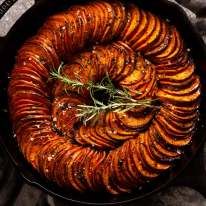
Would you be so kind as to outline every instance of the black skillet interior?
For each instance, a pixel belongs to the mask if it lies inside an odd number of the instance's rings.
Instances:
[[[142,0],[131,1],[134,3],[145,9],[152,11],[165,19],[169,19],[171,23],[176,25],[181,33],[186,43],[187,47],[191,49],[191,54],[197,66],[197,72],[200,76],[202,85],[202,92],[200,114],[200,120],[193,141],[190,146],[186,149],[184,157],[182,160],[178,160],[173,168],[154,182],[148,183],[146,187],[137,189],[131,194],[127,194],[119,196],[111,196],[107,194],[95,194],[91,193],[83,194],[76,193],[72,191],[64,190],[52,183],[47,181],[38,174],[29,166],[20,153],[12,133],[11,124],[9,120],[8,110],[7,93],[8,78],[15,60],[15,56],[18,49],[26,39],[36,33],[37,29],[41,26],[47,16],[68,8],[71,4],[83,3],[87,1],[79,0],[72,1],[64,0],[40,0],[28,11],[20,18],[5,38],[0,39],[0,88],[0,136],[1,144],[21,174],[23,178],[33,185],[37,186],[51,194],[64,199],[67,200],[78,203],[98,205],[115,204],[121,204],[144,198],[153,193],[161,189],[173,181],[177,175],[182,172],[192,159],[203,142],[206,135],[205,129],[206,125],[206,104],[202,104],[206,99],[206,50],[203,42],[187,18],[185,13],[177,6],[164,0],[160,0],[152,1],[148,0],[140,1]]]

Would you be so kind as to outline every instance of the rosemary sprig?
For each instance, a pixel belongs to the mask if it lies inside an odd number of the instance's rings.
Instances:
[[[135,102],[127,102],[129,103],[123,102],[118,102],[120,103],[113,101],[109,102],[109,104],[107,105],[85,105],[78,105],[77,111],[79,112],[76,116],[83,120],[84,124],[85,124],[90,120],[96,116],[103,112],[110,112],[110,111],[118,113],[123,113],[131,110],[137,107],[138,106],[151,107],[153,108],[157,106],[152,105],[150,100],[139,100]]]
[[[54,70],[50,73],[52,78],[55,79],[57,79],[68,85],[72,86],[70,87],[79,88],[83,88],[85,86],[82,82],[74,80],[72,80],[61,74],[61,70],[63,67],[64,63],[62,61],[61,63],[57,70]]]
[[[55,79],[57,79],[61,81],[67,85],[72,86],[70,87],[81,89],[81,88],[85,88],[89,90],[103,90],[107,92],[109,94],[113,95],[115,92],[115,87],[111,81],[108,74],[104,77],[100,83],[97,83],[95,84],[91,81],[87,83],[83,83],[77,80],[73,80],[68,78],[67,76],[61,74],[61,70],[63,67],[64,63],[62,62],[58,68],[57,70],[54,70],[50,73],[52,78]],[[108,81],[108,83],[107,84],[104,82]],[[92,94],[90,94],[91,96],[92,98]],[[77,78],[78,80],[78,77]]]
[[[89,90],[91,99],[92,99],[93,103],[93,105],[77,105],[77,109],[78,113],[77,116],[85,125],[89,121],[95,117],[97,117],[100,113],[111,112],[123,113],[131,110],[137,107],[143,107],[160,108],[152,103],[156,101],[157,100],[145,99],[137,100],[132,98],[127,89],[120,89],[116,88],[112,81],[107,73],[100,83],[89,82],[87,83],[83,83],[77,80],[72,80],[68,78],[68,77],[61,74],[61,70],[63,66],[63,62],[55,72],[55,70],[51,72],[51,77],[57,79],[70,86],[74,88],[77,88],[79,92],[81,88],[85,88]],[[104,103],[98,100],[95,96],[95,92],[97,92],[98,91],[103,91],[107,94],[108,98],[108,100],[107,104]],[[137,91],[137,94],[141,94],[141,92]]]

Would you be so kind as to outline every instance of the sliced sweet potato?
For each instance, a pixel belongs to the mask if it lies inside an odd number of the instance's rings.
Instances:
[[[112,28],[111,31],[112,36],[117,36],[115,37],[119,36],[120,30],[121,32],[124,26],[125,26],[126,20],[126,14],[124,5],[120,2],[119,1],[115,1],[110,3],[111,4],[114,11],[114,16],[115,20],[114,20],[112,25],[111,28]]]
[[[121,74],[124,69],[125,63],[125,58],[124,51],[125,53],[124,49],[120,48],[122,47],[116,46],[114,43],[113,47],[115,48],[115,65],[113,65],[114,67],[114,73],[113,75],[115,76],[114,80],[116,80]],[[119,51],[120,50],[122,51]]]
[[[52,167],[53,165],[55,160],[52,155],[60,148],[64,149],[60,146],[64,145],[65,146],[67,145],[65,140],[61,139],[61,141],[53,141],[51,144],[47,143],[50,146],[48,147],[42,151],[42,150],[36,154],[38,154],[38,156],[42,156],[40,166],[41,164],[44,175],[49,179],[52,180],[53,177],[52,172],[53,174]],[[41,170],[41,167],[40,168]]]
[[[157,177],[161,172],[166,170],[172,166],[171,161],[181,156],[182,148],[190,143],[198,114],[200,91],[200,80],[194,73],[194,65],[184,48],[184,44],[176,28],[167,24],[158,17],[150,13],[139,9],[135,5],[130,5],[126,8],[119,2],[99,1],[90,3],[85,6],[73,6],[67,12],[63,12],[50,18],[36,36],[26,42],[19,52],[16,64],[8,92],[11,97],[10,105],[14,127],[18,142],[24,156],[37,170],[49,179],[55,181],[61,186],[69,187],[82,192],[89,189],[95,191],[105,189],[113,194],[129,192],[133,188]],[[76,106],[81,103],[86,104],[90,101],[87,89],[77,90],[64,84],[59,80],[46,82],[52,69],[58,67],[61,59],[70,63],[61,70],[62,74],[72,79],[86,83],[90,81],[99,82],[107,72],[114,83],[121,89],[126,89],[132,97],[137,99],[152,98],[158,98],[162,108],[157,112],[153,109],[146,107],[138,107],[124,114],[111,112],[100,116],[98,121],[86,126],[82,125],[75,132],[74,123],[79,121],[76,117]],[[112,40],[116,41],[105,46],[94,46],[93,50],[77,54],[84,46],[97,45],[100,41],[103,45]],[[54,126],[66,136],[54,131]],[[52,92],[52,100],[47,99]],[[143,55],[134,53],[140,51]],[[55,88],[50,92],[49,87]],[[69,105],[68,109],[65,104]]]
[[[158,44],[159,39],[161,39],[161,33],[163,30],[164,24],[163,26],[161,19],[156,16],[154,16],[155,20],[155,26],[153,30],[149,36],[144,43],[143,42],[139,48],[139,50],[140,50],[144,53],[146,53],[147,50],[153,47],[154,47],[155,44]]]
[[[130,137],[137,134],[137,132],[133,130],[131,129],[133,128],[128,129],[130,128],[125,128],[121,122],[120,120],[119,122],[118,113],[110,112],[108,115],[108,126],[109,124],[111,128],[115,130],[116,128],[116,132],[114,133],[116,133],[123,136],[130,136]]]
[[[176,46],[175,48],[177,42],[175,34],[175,29],[173,27],[169,27],[171,28],[171,32],[169,38],[169,42],[165,48],[160,52],[159,52],[153,57],[155,60],[155,62],[158,62],[160,59],[164,59],[168,57],[176,48]]]
[[[194,78],[194,82],[190,85],[188,87],[176,90],[170,88],[166,88],[162,89],[165,90],[163,91],[169,94],[180,96],[182,95],[191,94],[198,90],[200,87],[200,83],[199,78]]]
[[[133,148],[132,151],[133,151],[131,155],[132,155],[133,161],[135,166],[139,172],[142,176],[143,177],[147,180],[153,179],[154,178],[158,176],[158,173],[155,172],[147,169],[145,166],[145,164],[142,159],[140,151],[140,142],[139,137],[138,139],[131,141],[131,144]],[[141,133],[140,135],[142,135]]]
[[[129,176],[133,182],[133,185],[134,183],[136,188],[139,184],[140,185],[144,183],[145,176],[144,178],[141,173],[138,170],[134,163],[133,158],[133,154],[132,154],[134,150],[133,139],[132,139],[128,141],[123,144],[128,144],[128,148],[129,152],[125,153],[124,152],[124,156],[123,163],[124,163],[125,160],[125,164],[123,164],[123,168],[124,166],[125,168],[125,174],[127,171],[128,175],[126,176]],[[139,137],[137,135],[137,137],[135,139]]]
[[[46,79],[40,74],[36,71],[30,68],[24,66],[20,67],[16,66],[12,71],[14,74],[15,72],[15,77],[10,77],[14,80],[25,80],[30,81],[36,84],[46,92],[47,92],[48,88],[47,89],[46,91],[46,87],[47,85],[42,81]]]
[[[179,82],[183,82],[190,78],[193,75],[194,71],[194,66],[193,64],[189,66],[185,68],[186,69],[180,72],[175,73],[177,74],[171,75],[159,75],[160,83],[161,81],[162,80],[166,81],[169,80],[167,81]]]
[[[23,93],[21,94],[25,93],[25,97],[30,93],[37,96],[47,99],[48,98],[48,94],[44,92],[45,91],[41,88],[37,86],[33,86],[36,85],[32,83],[28,83],[28,81],[18,80],[17,82],[13,81],[10,85],[10,91],[8,92],[12,92],[12,90],[16,91],[16,93]]]
[[[128,113],[120,113],[116,114],[116,115],[119,120],[125,127],[129,129],[133,129],[137,131],[139,131],[146,128],[151,121],[153,117],[153,114],[151,113],[137,117],[133,116]]]
[[[51,153],[48,154],[47,159],[47,164],[46,168],[47,167],[49,171],[48,176],[49,174],[48,178],[51,180],[54,180],[54,172],[56,168],[56,160],[59,164],[59,162],[62,157],[62,156],[65,152],[65,148],[70,147],[68,144],[68,142],[64,141],[66,142],[62,143],[55,148],[55,150],[52,150]]]
[[[165,102],[170,102],[176,104],[174,105],[179,105],[190,104],[195,102],[198,101],[198,100],[200,96],[200,90],[198,90],[195,92],[191,94],[181,95],[183,96],[178,96],[170,94],[167,93],[160,89],[159,89],[156,94],[158,98],[164,102],[167,101]]]
[[[114,148],[114,146],[112,142],[110,141],[106,141],[106,139],[102,138],[97,134],[95,128],[91,128],[90,126],[88,133],[89,132],[91,136],[89,137],[92,139],[96,142],[97,147],[102,149],[113,148]]]
[[[84,6],[85,11],[85,15],[87,24],[87,29],[88,27],[87,31],[89,38],[91,38],[94,34],[94,32],[96,24],[96,20],[94,10],[92,5],[91,3]],[[88,40],[90,41],[90,39]]]
[[[132,72],[121,81],[120,82],[119,84],[124,87],[124,86],[128,85],[132,85],[136,83],[141,81],[144,77],[145,76],[144,72],[145,70],[144,65],[144,61],[143,57],[139,56],[136,61],[136,64]]]
[[[78,151],[77,151],[72,154],[70,154],[70,158],[67,160],[66,169],[67,173],[66,177],[68,181],[72,188],[76,189],[76,190],[81,192],[85,191],[85,186],[82,184],[78,184],[79,182],[75,181],[78,179],[77,176],[78,175],[75,170],[75,169],[78,168],[79,161],[80,162],[84,156],[84,153],[86,149],[82,149]]]
[[[105,127],[107,126],[103,126],[97,125],[95,127],[95,131],[97,134],[97,135],[101,137],[102,141],[109,142],[110,146],[114,148],[115,146],[116,140],[112,139],[106,132]]]
[[[49,168],[50,174],[49,172],[51,180],[55,181],[57,182],[61,185],[64,185],[63,176],[64,178],[63,170],[59,171],[60,175],[61,173],[61,178],[58,179],[58,181],[56,180],[55,171],[58,168],[63,157],[66,152],[66,149],[64,148],[70,148],[70,145],[69,147],[67,142],[66,144],[68,145],[63,144],[56,149],[51,155],[50,157],[49,155],[48,161],[50,161],[51,162],[50,169]],[[61,166],[60,168],[62,169]]]
[[[45,67],[50,70],[57,67],[60,63],[60,60],[57,54],[51,39],[45,37],[48,35],[45,35],[46,32],[42,33],[38,36],[34,37],[26,42],[25,46],[20,49],[18,53],[19,53],[17,61],[18,62],[22,57],[25,61],[27,56],[26,53],[27,55],[30,50],[33,54],[33,60],[36,59],[35,62],[35,63],[39,65],[39,67]],[[31,65],[27,63],[30,63],[31,58],[28,57],[27,59],[30,60],[25,62],[21,61],[22,64],[26,64],[27,66]],[[39,72],[42,70],[38,71],[37,69],[35,70]]]
[[[123,79],[128,75],[129,75],[134,68],[134,66],[136,59],[135,53],[133,51],[128,45],[121,41],[116,42],[118,43],[114,43],[115,47],[117,48],[118,52],[120,52],[123,59],[122,64],[122,68],[121,72],[117,73],[115,76],[114,80],[118,82]],[[121,63],[120,61],[116,61],[120,58],[119,56],[115,62],[117,68],[119,67],[118,62]],[[116,70],[115,67],[113,71]]]
[[[106,158],[106,152],[103,151],[99,152],[91,150],[91,152],[86,159],[85,162],[84,166],[85,168],[83,171],[85,179],[88,185],[91,189],[95,191],[99,190],[100,185],[102,184],[102,180],[101,177],[102,173],[100,172],[102,168],[103,163],[104,165],[104,161]]]
[[[104,12],[100,7],[95,5],[96,4],[91,4],[91,9],[93,13],[93,15],[92,15],[94,19],[94,28],[92,36],[92,40],[95,41],[93,42],[101,40],[102,34],[104,30],[103,30],[105,27],[104,16]]]
[[[131,39],[134,34],[138,35],[137,30],[142,30],[141,22],[142,24],[142,25],[146,23],[146,15],[141,12],[143,11],[141,11],[133,5],[129,5],[127,12],[128,12],[126,17],[127,21],[125,26],[123,30],[120,34],[120,40],[124,41],[128,41],[126,40]],[[141,27],[138,26],[140,25]],[[143,24],[142,22],[143,20]]]
[[[88,142],[84,139],[88,139],[88,134],[86,134],[86,128],[83,126],[81,126],[78,131],[77,131],[75,135],[75,139],[79,144],[84,145],[88,145]]]
[[[112,28],[115,21],[115,13],[114,8],[110,3],[106,2],[102,2],[102,5],[104,5],[105,14],[106,13],[108,14],[106,18],[105,16],[105,22],[107,22],[106,27],[103,34],[102,39],[101,41],[103,42],[107,42],[109,40],[113,37],[112,34]]]
[[[159,114],[156,116],[156,120],[157,118],[158,122],[161,122],[161,125],[164,126],[166,132],[167,130],[168,134],[172,135],[177,138],[185,138],[185,136],[189,135],[194,128],[194,126],[195,126],[193,122],[189,122],[181,123],[176,124],[175,122],[171,120],[167,113],[162,112],[162,109]]]
[[[59,160],[60,161],[56,162],[55,169],[53,172],[54,174],[54,178],[57,182],[60,185],[68,187],[71,187],[71,184],[69,180],[68,179],[68,169],[70,169],[68,165],[69,165],[69,160],[73,159],[72,158],[72,155],[77,152],[79,153],[80,152],[82,148],[77,146],[73,146],[69,144],[65,149],[64,153],[63,153],[59,156]]]
[[[145,55],[149,57],[149,60],[150,58],[152,62],[155,62],[153,58],[164,51],[168,46],[170,42],[171,28],[165,23],[163,23],[162,31],[161,34],[160,38],[161,42],[159,41],[158,44],[154,45],[153,47],[148,49],[145,53]]]
[[[183,43],[180,37],[178,32],[177,32],[176,28],[172,27],[171,26],[172,31],[171,36],[171,40],[166,49],[162,52],[156,56],[155,57],[155,58],[157,62],[160,61],[161,63],[161,60],[165,61],[169,59],[175,58],[178,54],[180,54],[183,48]]]
[[[66,141],[57,137],[56,138],[52,138],[47,140],[46,142],[47,143],[40,146],[41,149],[39,153],[38,151],[38,156],[35,158],[38,158],[39,171],[47,177],[48,176],[49,178],[49,174],[48,175],[46,174],[51,172],[52,171],[49,171],[47,167],[46,168],[48,161],[47,163],[48,159],[48,155],[54,150],[55,150],[55,147],[57,147],[65,142]]]
[[[117,121],[112,121],[113,118],[117,119],[114,117],[110,117],[111,114],[108,114],[106,118],[107,126],[105,126],[105,130],[107,135],[111,138],[115,140],[119,140],[120,141],[132,138],[134,133],[136,132],[131,131],[127,131],[121,128],[122,127],[117,127],[115,123]],[[110,120],[111,118],[111,122]]]
[[[152,145],[151,144],[150,150],[154,157],[159,160],[165,162],[170,162],[179,157],[180,155],[181,154],[177,152],[172,150],[165,144],[158,139],[159,138],[157,133],[155,129],[152,126],[148,133],[149,137],[149,140]]]
[[[140,36],[136,35],[136,38],[131,38],[131,40],[128,39],[128,41],[132,47],[135,51],[141,51],[142,47],[143,49],[147,43],[148,38],[152,35],[153,31],[155,30],[156,24],[157,21],[155,16],[149,12],[146,13],[148,22],[146,29],[145,27],[145,31],[144,35]]]
[[[129,139],[133,136],[120,135],[116,133],[116,129],[114,130],[113,131],[110,127],[106,126],[108,127],[105,127],[106,134],[112,139],[115,140],[120,141],[128,139]]]
[[[174,88],[174,90],[179,90],[177,89],[185,88],[192,84],[192,83],[195,79],[196,78],[192,75],[191,77],[184,81],[180,82],[168,81],[170,80],[164,80],[158,81],[159,85],[161,85],[160,89],[161,88],[164,88],[162,87],[169,88],[167,87],[171,88]]]
[[[140,135],[140,152],[142,155],[142,159],[143,157],[144,161],[148,166],[150,168],[155,171],[160,172],[168,169],[171,165],[166,163],[160,163],[162,162],[155,160],[150,151],[150,147],[152,147],[152,146],[148,140],[149,139],[147,131],[146,133],[145,131],[144,135]]]
[[[168,134],[160,123],[159,121],[155,120],[153,122],[155,128],[159,135],[159,137],[169,145],[173,146],[174,147],[181,147],[185,146],[189,144],[191,140],[191,134],[184,137],[186,138],[183,139],[179,139],[178,137],[178,139],[172,135],[170,135]]]
[[[125,178],[122,173],[123,168],[119,168],[119,151],[118,149],[113,151],[112,152],[110,168],[110,173],[112,177],[111,180],[113,185],[117,188],[119,192],[129,192],[131,187],[130,183],[129,183],[128,179]]]
[[[155,92],[156,92],[157,88],[156,74],[155,69],[152,69],[151,75],[151,79],[147,79],[150,81],[147,83],[145,83],[145,85],[141,87],[141,86],[135,88],[135,91],[134,91],[130,89],[130,93],[133,98],[136,99],[145,99],[147,97],[151,97],[151,98],[153,97]],[[138,94],[139,91],[142,94]]]
[[[162,111],[166,113],[170,118],[172,120],[176,122],[176,123],[179,122],[181,126],[182,123],[189,122],[194,122],[195,120],[198,116],[198,112],[196,111],[192,112],[194,113],[189,114],[185,113],[181,115],[180,114],[176,114],[173,110],[169,110],[168,108],[162,108]]]
[[[137,169],[135,167],[132,161],[132,159],[129,154],[132,152],[131,149],[130,144],[130,140],[125,142],[124,143],[120,149],[119,147],[119,154],[118,152],[119,157],[118,162],[120,172],[121,171],[119,175],[123,176],[124,182],[131,186],[132,187],[136,186],[136,185],[142,181],[141,176]]]
[[[113,183],[113,175],[110,170],[111,167],[110,167],[112,160],[112,154],[110,153],[107,157],[107,159],[105,161],[104,168],[102,170],[102,181],[104,186],[106,190],[110,192],[112,194],[119,194],[120,191],[116,187]]]
[[[166,115],[170,117],[170,119],[178,119],[178,121],[175,121],[175,123],[180,122],[180,124],[185,122],[189,122],[188,123],[195,120],[199,113],[198,112],[198,107],[191,105],[193,106],[179,107],[173,106],[175,107],[169,106],[167,105],[161,109]]]
[[[87,5],[83,6],[79,6],[77,5],[69,8],[69,12],[66,12],[66,19],[68,14],[71,14],[76,17],[76,23],[78,28],[81,33],[81,35],[80,42],[84,43],[81,45],[85,45],[85,42],[88,41],[91,35],[92,25],[91,20],[90,18],[90,22],[88,16],[91,15],[88,9],[88,7]],[[67,23],[66,25],[65,25],[68,30],[69,25]]]
[[[107,39],[106,35],[108,34],[108,31],[110,28],[111,27],[110,22],[112,23],[113,19],[113,11],[111,5],[105,2],[95,2],[94,7],[95,7],[95,12],[98,11],[96,8],[100,8],[99,9],[100,14],[99,12],[100,19],[98,19],[98,24],[99,28],[96,28],[99,30],[98,34],[98,38],[95,40],[98,41],[103,42],[107,40],[106,37]],[[110,34],[111,36],[111,33]]]
[[[73,171],[72,170],[73,180],[76,186],[77,185],[79,187],[83,188],[84,191],[86,191],[88,187],[87,184],[86,180],[84,176],[84,172],[83,174],[85,162],[86,161],[88,156],[91,155],[91,149],[89,148],[84,148],[79,156],[75,161],[72,166],[71,168]]]
[[[172,74],[176,73],[178,70],[184,69],[185,67],[189,66],[190,63],[191,65],[191,59],[189,59],[188,55],[185,53],[184,53],[180,56],[179,56],[175,59],[164,61],[161,62],[157,64],[155,64],[155,67],[157,71],[157,73],[164,73],[164,71],[169,72]],[[176,68],[177,70],[176,72]]]

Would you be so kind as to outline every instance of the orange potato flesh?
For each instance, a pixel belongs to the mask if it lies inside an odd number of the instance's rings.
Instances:
[[[36,35],[25,42],[18,52],[15,65],[12,72],[8,90],[10,113],[16,138],[20,149],[24,156],[33,167],[45,177],[63,187],[71,188],[80,192],[105,190],[112,194],[130,193],[132,189],[142,185],[154,179],[170,168],[175,160],[181,157],[185,146],[190,144],[197,123],[200,94],[200,79],[195,73],[195,66],[185,48],[184,42],[180,34],[174,26],[152,13],[144,10],[132,4],[124,4],[118,1],[103,1],[95,1],[82,5],[72,6],[67,10],[48,18]],[[158,107],[150,108],[143,106],[134,108],[127,112],[121,113],[108,112],[99,114],[99,119],[95,123],[91,121],[85,126],[78,117],[78,105],[93,104],[87,88],[78,89],[70,86],[59,80],[51,79],[50,72],[59,67],[61,60],[66,64],[61,68],[61,74],[70,79],[86,84],[91,81],[97,83],[108,74],[115,86],[119,89],[126,89],[134,100],[157,100]]]

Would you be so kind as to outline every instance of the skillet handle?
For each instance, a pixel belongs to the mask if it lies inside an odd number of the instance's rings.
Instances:
[[[192,188],[203,194],[206,198],[206,142],[199,151],[196,157],[192,160],[188,166],[180,176],[174,181],[172,185],[177,186],[187,186]]]
[[[6,37],[6,36],[17,20],[29,9],[35,4],[37,0],[15,0],[4,0],[0,5],[0,43],[2,43]]]

